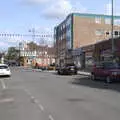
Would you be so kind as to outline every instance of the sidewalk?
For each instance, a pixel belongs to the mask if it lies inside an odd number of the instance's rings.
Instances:
[[[28,71],[29,70],[35,72],[47,72],[56,73],[58,71],[53,70],[49,71],[45,70],[43,71],[40,69],[33,69],[30,67],[18,67]],[[91,74],[90,70],[86,69],[82,70],[79,70],[78,73],[80,75],[90,76]]]
[[[78,71],[78,74],[83,75],[90,76],[92,74],[90,72],[80,71]]]

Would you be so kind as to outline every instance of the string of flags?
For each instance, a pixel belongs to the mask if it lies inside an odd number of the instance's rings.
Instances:
[[[0,33],[0,37],[28,37],[32,36],[33,37],[44,37],[42,38],[47,37],[52,38],[53,36],[54,35],[46,34],[36,35],[24,34],[12,34],[4,33]]]

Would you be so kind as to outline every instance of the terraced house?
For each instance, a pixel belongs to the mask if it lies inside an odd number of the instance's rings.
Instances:
[[[108,15],[94,14],[72,13],[67,16],[65,20],[54,28],[55,43],[56,49],[56,63],[59,64],[64,63],[68,60],[71,60],[72,57],[70,56],[71,54],[71,50],[78,49],[76,48],[81,48],[87,46],[91,45],[89,44],[94,44],[100,41],[105,40],[111,38],[111,19],[112,17]],[[120,35],[120,16],[114,16],[114,37],[119,37]],[[90,57],[92,56],[92,51],[89,50],[88,53],[85,54]]]

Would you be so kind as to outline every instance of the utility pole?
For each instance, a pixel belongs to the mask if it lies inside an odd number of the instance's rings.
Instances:
[[[113,35],[114,25],[114,20],[113,13],[114,15],[113,4],[113,0],[111,2],[112,11],[111,9],[112,13],[111,18],[111,35],[112,47],[112,56],[114,60],[115,48]]]
[[[20,46],[20,41],[19,44],[19,63],[18,63],[20,67],[20,51],[21,53]]]

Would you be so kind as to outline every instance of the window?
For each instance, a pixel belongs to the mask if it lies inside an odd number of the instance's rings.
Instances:
[[[61,36],[61,41],[62,39],[62,34]]]
[[[119,32],[118,31],[114,31],[114,35],[117,36],[119,35]]]
[[[99,35],[104,35],[104,30],[102,29],[97,29],[95,32],[96,35],[101,36]]]
[[[116,31],[118,30],[114,31],[114,37],[119,37],[120,35],[120,31]]]
[[[65,32],[63,35],[63,39],[65,39]]]
[[[63,30],[65,28],[65,24],[63,24]]]
[[[114,19],[114,25],[120,25],[120,19],[116,19],[115,21]]]
[[[101,17],[96,17],[95,19],[95,23],[96,23],[100,24],[101,22]]]
[[[0,69],[7,69],[9,67],[7,66],[2,65],[4,66],[2,66],[1,64]]]
[[[110,18],[106,18],[105,20],[105,24],[111,24],[111,19]]]

